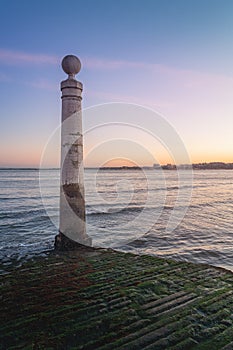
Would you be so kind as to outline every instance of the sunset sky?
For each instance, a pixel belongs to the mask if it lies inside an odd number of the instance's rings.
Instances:
[[[78,1],[42,0],[38,1],[20,0],[0,0],[0,109],[1,127],[0,150],[0,167],[36,167],[40,164],[42,152],[50,136],[59,125],[61,104],[60,95],[60,81],[67,78],[59,65],[64,55],[73,54],[78,55],[82,63],[82,69],[77,78],[84,84],[83,101],[83,108],[114,102],[123,102],[147,107],[156,111],[166,119],[181,137],[192,162],[217,161],[233,162],[233,0],[93,0]],[[125,158],[142,165],[151,165],[154,156],[161,163],[170,162],[169,156],[159,145],[155,146],[142,131],[140,136],[133,128],[129,131],[117,128],[103,131],[104,136],[108,133],[116,141],[104,144],[99,147],[101,133],[87,133],[91,126],[90,116],[84,117],[85,165],[94,166],[109,160],[112,154],[114,165],[125,163]],[[56,166],[59,158],[59,146],[55,141],[48,165]],[[121,145],[127,141],[127,135],[130,135],[131,151],[127,154],[124,147],[119,146],[119,140],[123,139]],[[92,113],[96,125],[104,123],[100,113]],[[110,113],[108,123],[118,122],[117,117]],[[147,122],[147,129],[154,129],[153,120],[150,126]],[[106,159],[97,157],[106,152]],[[139,150],[142,144],[145,148],[143,152]]]

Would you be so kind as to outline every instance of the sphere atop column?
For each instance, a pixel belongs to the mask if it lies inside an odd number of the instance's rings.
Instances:
[[[81,69],[81,63],[78,57],[77,57],[73,55],[68,55],[64,57],[61,64],[64,71],[66,73],[69,75],[69,78],[74,78],[75,75],[78,74]]]

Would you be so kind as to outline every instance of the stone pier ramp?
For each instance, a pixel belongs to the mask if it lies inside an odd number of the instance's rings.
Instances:
[[[10,269],[7,274],[1,276],[0,327],[0,349],[8,350],[15,349],[39,349],[130,350],[161,350],[200,349],[213,350],[217,349],[228,350],[233,349],[233,274],[229,272],[209,266],[170,261],[148,256],[140,256],[105,250],[96,250],[90,248],[67,254],[48,253],[45,257],[36,258],[18,268]]]

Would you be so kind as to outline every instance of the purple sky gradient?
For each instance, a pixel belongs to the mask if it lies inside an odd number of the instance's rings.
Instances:
[[[83,100],[84,108],[103,103],[116,102],[134,103],[154,109],[163,115],[179,134],[183,141],[193,162],[216,161],[224,161],[233,162],[233,40],[233,1],[201,0],[192,1],[177,0],[117,1],[100,0],[97,2],[89,0],[84,2],[70,0],[69,6],[62,1],[42,1],[33,3],[28,0],[17,1],[4,1],[1,5],[0,23],[2,38],[0,45],[0,114],[1,121],[0,166],[39,166],[42,151],[48,139],[60,123],[60,81],[66,78],[60,66],[60,62],[63,56],[70,53],[79,55],[82,63],[82,70],[76,78],[84,83]],[[56,149],[50,166],[57,165],[59,149]],[[148,161],[141,156],[139,162],[145,165]],[[89,129],[88,121],[84,121],[84,131]],[[164,156],[161,162],[169,162],[169,157]],[[86,138],[86,150],[92,141]],[[95,160],[88,159],[88,165],[94,165]],[[97,120],[101,125],[101,116],[96,116]],[[109,115],[109,123],[113,121]]]

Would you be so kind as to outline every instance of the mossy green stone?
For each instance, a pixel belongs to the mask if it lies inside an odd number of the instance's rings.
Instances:
[[[151,257],[120,253],[111,250],[91,249],[76,252],[57,253],[51,252],[44,257],[38,257],[17,268],[7,268],[7,274],[1,276],[0,288],[1,292],[0,309],[2,317],[0,321],[0,350],[17,349],[42,349],[129,350],[152,350],[161,349],[172,350],[189,349],[202,350],[206,349],[219,350],[233,342],[233,275],[229,272],[205,265],[196,265]]]

